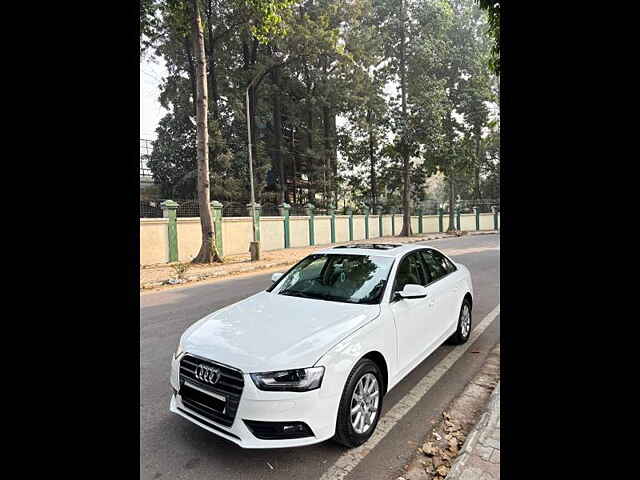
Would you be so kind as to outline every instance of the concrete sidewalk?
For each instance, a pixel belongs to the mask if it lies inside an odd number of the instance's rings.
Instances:
[[[500,478],[500,384],[499,382],[490,398],[487,409],[474,428],[469,434],[460,454],[456,459],[445,480],[491,480]]]
[[[283,269],[294,264],[314,251],[332,246],[332,244],[282,249],[263,252],[261,260],[254,262],[250,261],[249,253],[240,255],[226,256],[223,264],[191,265],[181,278],[177,277],[175,269],[169,264],[146,266],[140,268],[140,290],[167,288],[173,285],[189,283],[247,273],[262,270],[270,270]],[[358,240],[333,244],[334,246],[357,243],[413,243],[443,238],[454,238],[459,235],[443,233],[425,233],[407,237],[388,236],[365,240]],[[494,230],[465,232],[462,236],[498,233]]]

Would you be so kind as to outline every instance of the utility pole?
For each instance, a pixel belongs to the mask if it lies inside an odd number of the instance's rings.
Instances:
[[[284,63],[284,61],[274,65],[269,68],[254,76],[254,77],[246,88],[246,107],[247,123],[248,145],[249,172],[250,178],[250,197],[251,205],[252,227],[252,236],[253,240],[250,245],[251,259],[253,261],[258,260],[260,255],[260,243],[257,237],[257,231],[255,205],[255,194],[254,185],[253,164],[252,153],[251,130],[250,99],[249,93],[257,82],[259,84],[262,79],[269,70]]]
[[[247,122],[248,144],[248,159],[249,165],[250,187],[251,216],[252,218],[252,241],[249,249],[251,257],[251,261],[256,261],[260,259],[260,242],[258,241],[256,232],[257,230],[256,220],[255,201],[253,166],[252,152],[251,131],[250,100],[249,93],[257,77],[254,77],[246,89],[246,108]]]

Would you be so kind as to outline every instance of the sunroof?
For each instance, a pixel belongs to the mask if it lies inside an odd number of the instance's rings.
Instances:
[[[379,244],[373,243],[375,244],[354,244],[338,246],[333,248],[346,248],[367,249],[386,250],[390,250],[402,246],[399,244]]]

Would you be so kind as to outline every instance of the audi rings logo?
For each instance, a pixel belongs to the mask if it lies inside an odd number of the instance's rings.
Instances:
[[[213,385],[217,383],[220,377],[220,370],[216,368],[208,366],[200,363],[196,369],[195,375],[197,379],[203,382]]]

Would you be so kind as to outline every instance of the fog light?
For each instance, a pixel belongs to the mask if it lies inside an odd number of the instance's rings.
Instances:
[[[299,424],[293,424],[291,425],[285,425],[282,427],[285,434],[302,432],[305,430],[304,429],[303,425]]]
[[[294,438],[313,437],[313,433],[307,424],[303,422],[265,422],[259,421],[243,420],[249,429],[257,438],[265,440],[290,439]]]

